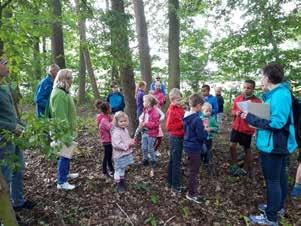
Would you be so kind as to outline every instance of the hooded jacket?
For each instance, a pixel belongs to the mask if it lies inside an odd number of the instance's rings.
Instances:
[[[184,110],[182,106],[180,106],[171,103],[166,113],[166,126],[168,133],[172,136],[174,136],[182,138],[184,135],[184,127],[183,122]]]
[[[157,137],[159,133],[160,117],[160,115],[156,107],[152,107],[150,108],[146,108],[140,116],[139,119],[140,122],[145,122],[146,133],[151,137]]]
[[[186,153],[200,153],[202,148],[202,146],[207,134],[205,133],[203,123],[198,112],[190,112],[186,113],[183,120],[184,120],[184,139],[183,146]]]
[[[260,118],[252,114],[247,114],[246,121],[251,125],[257,127],[257,134],[256,145],[258,149],[263,152],[275,154],[288,154],[294,152],[297,147],[294,128],[292,108],[292,99],[290,90],[287,83],[282,83],[277,86],[273,89],[263,94],[263,99],[265,103],[270,105],[270,119],[268,120]]]
[[[111,121],[112,121],[110,116],[101,113],[97,115],[97,121],[99,130],[99,134],[100,140],[102,144],[106,144],[111,143],[111,133],[110,133],[112,126]]]
[[[113,159],[117,159],[124,156],[129,154],[133,152],[133,150],[130,146],[131,140],[128,130],[126,128],[114,127],[116,126],[112,127],[112,139],[113,155]]]

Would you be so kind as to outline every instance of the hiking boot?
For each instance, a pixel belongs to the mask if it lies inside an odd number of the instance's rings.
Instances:
[[[270,222],[264,214],[260,214],[262,215],[250,215],[249,218],[252,224],[264,225],[271,226],[278,226],[278,222],[271,221]]]
[[[126,192],[125,191],[125,186],[124,181],[123,183],[121,179],[120,182],[117,183],[117,187],[116,188],[118,193]]]
[[[294,198],[301,198],[301,187],[294,186],[292,191],[291,192],[291,197]]]
[[[236,165],[231,165],[229,168],[229,172],[231,176],[235,176],[235,177],[239,176],[243,176],[247,175],[247,172],[243,169],[239,167]]]
[[[146,166],[150,165],[149,164],[149,162],[146,158],[145,160],[142,160],[141,165]]]
[[[186,197],[187,199],[198,204],[200,204],[204,202],[205,200],[203,197],[199,196],[190,196],[187,192]]]
[[[13,209],[17,212],[23,210],[21,209],[26,209],[30,210],[33,209],[33,208],[35,205],[36,204],[28,200],[27,200],[20,206],[14,206]]]
[[[266,208],[267,208],[267,204],[259,204],[258,206],[258,210],[265,214]],[[285,210],[286,209],[282,208],[278,211],[277,212],[277,213],[279,217],[283,217],[285,214]]]
[[[59,189],[68,190],[73,190],[75,187],[75,185],[72,185],[67,182],[66,182],[62,184],[57,184],[57,189],[58,189],[61,190]]]

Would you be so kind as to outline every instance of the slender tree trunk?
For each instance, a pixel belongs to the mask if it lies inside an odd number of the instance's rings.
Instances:
[[[75,0],[77,11],[79,18],[80,18],[78,24],[80,34],[81,46],[86,66],[90,80],[95,99],[100,99],[100,95],[98,90],[96,81],[89,52],[88,47],[88,45],[86,37],[86,28],[85,19],[82,18],[81,11],[81,6],[79,0]]]
[[[272,45],[275,58],[276,62],[280,62],[280,55],[278,47],[276,41],[275,41],[272,29],[271,25],[270,27],[269,25],[268,30],[270,42]]]
[[[168,88],[169,90],[173,88],[180,88],[180,68],[179,51],[180,31],[179,18],[177,14],[177,13],[179,9],[179,0],[168,0],[168,9],[169,27],[168,48],[169,57],[168,64],[169,79],[168,80]]]
[[[0,209],[0,218],[2,223],[6,226],[16,226],[18,225],[14,211],[12,207],[10,198],[9,194],[9,190],[7,185],[5,181],[2,173],[0,169],[0,204],[1,202]]]
[[[113,18],[111,29],[113,41],[112,45],[115,45],[113,49],[118,52],[114,54],[117,58],[116,60],[118,63],[120,74],[121,85],[123,89],[125,100],[126,107],[125,110],[129,117],[129,130],[131,134],[133,134],[137,126],[135,92],[135,85],[133,68],[132,63],[132,58],[129,46],[128,33],[128,25],[129,27],[128,19],[125,15],[124,6],[123,0],[111,0],[112,10],[112,20]]]
[[[148,40],[147,25],[145,17],[143,0],[133,0],[136,22],[136,27],[137,37],[139,45],[139,46],[140,68],[142,80],[148,83],[146,87],[148,92],[148,90],[149,86],[152,81],[151,64],[150,52]]]
[[[39,46],[40,42],[39,38],[35,38],[34,40],[33,47],[33,65],[34,73],[36,80],[40,80],[42,75],[41,63],[40,50]]]
[[[80,61],[79,78],[79,93],[78,91],[79,99],[79,104],[81,105],[85,103],[85,96],[86,72],[86,68],[84,56],[81,46],[80,49]]]
[[[65,68],[66,66],[65,62],[64,49],[64,40],[63,36],[62,19],[62,11],[61,0],[52,0],[53,13],[54,21],[52,24],[52,36],[51,40],[52,52],[52,58],[53,62],[54,62],[60,66],[60,68]]]

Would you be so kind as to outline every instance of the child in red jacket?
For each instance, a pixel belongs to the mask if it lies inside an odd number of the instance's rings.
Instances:
[[[255,82],[252,80],[246,80],[243,85],[243,93],[234,99],[233,106],[231,111],[232,117],[233,115],[232,130],[230,136],[230,141],[231,165],[229,170],[231,175],[236,176],[246,175],[248,170],[251,176],[252,164],[251,141],[252,137],[255,132],[255,128],[250,127],[246,121],[239,116],[243,112],[238,108],[237,103],[244,101],[249,101],[257,103],[261,103],[261,100],[253,94],[255,87]],[[237,166],[237,143],[244,147],[245,154],[244,169]]]
[[[170,157],[168,165],[168,174],[167,179],[168,185],[172,190],[172,192],[179,193],[183,190],[181,186],[181,160],[183,148],[183,142],[184,130],[183,123],[184,109],[181,105],[180,101],[182,96],[180,90],[177,88],[173,88],[169,94],[170,104],[166,114],[167,118],[166,119],[166,126],[168,133],[169,137]]]
[[[159,132],[160,118],[159,112],[157,111],[156,107],[157,101],[156,99],[153,95],[149,94],[143,97],[143,101],[144,109],[143,113],[140,115],[139,120],[139,128],[142,128],[142,148],[141,146],[143,157],[142,164],[144,165],[148,165],[150,159],[151,166],[152,168],[150,172],[150,176],[153,177],[154,175],[154,170],[156,166],[156,161],[157,163],[154,147],[155,142]]]

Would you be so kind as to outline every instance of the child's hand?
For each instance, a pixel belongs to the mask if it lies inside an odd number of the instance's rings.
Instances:
[[[140,122],[139,124],[139,128],[143,128],[145,125],[145,123],[144,122]]]
[[[240,115],[240,116],[242,119],[246,119],[248,113],[246,112],[242,112]]]
[[[136,145],[135,142],[136,144],[135,139],[131,139],[130,143],[129,144],[129,148],[131,148],[135,146]]]
[[[205,127],[205,131],[210,132],[212,129],[210,127],[206,126]]]

